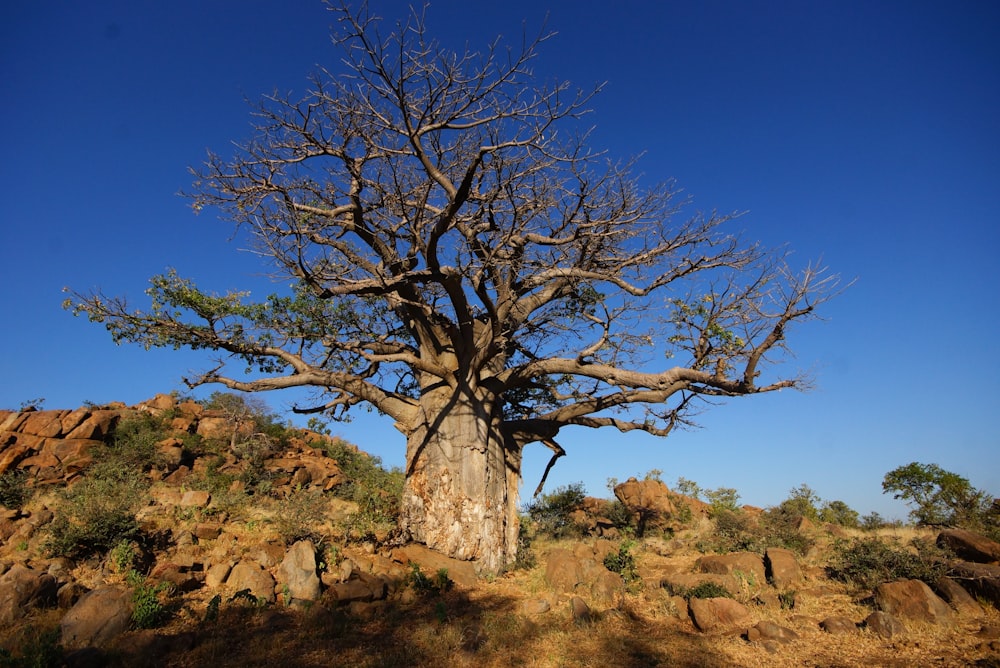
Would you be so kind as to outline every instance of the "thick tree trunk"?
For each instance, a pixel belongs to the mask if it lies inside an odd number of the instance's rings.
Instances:
[[[423,396],[424,422],[408,436],[406,480],[403,497],[400,524],[403,532],[413,540],[455,558],[474,561],[480,573],[496,573],[515,560],[519,528],[518,511],[518,486],[520,477],[521,447],[504,440],[500,419],[490,404],[448,392],[432,392]]]

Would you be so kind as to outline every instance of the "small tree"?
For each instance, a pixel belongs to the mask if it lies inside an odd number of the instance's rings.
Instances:
[[[518,488],[523,447],[537,441],[554,452],[541,482],[563,450],[555,437],[567,425],[664,435],[689,421],[700,401],[802,387],[802,375],[766,371],[782,359],[787,334],[830,296],[835,281],[813,266],[794,272],[784,257],[722,231],[728,216],[698,214],[677,220],[683,201],[671,183],[645,188],[628,163],[609,160],[587,146],[588,132],[578,124],[591,96],[561,83],[545,86],[532,78],[530,64],[547,34],[509,51],[494,43],[482,52],[453,53],[431,40],[418,13],[386,35],[365,5],[356,11],[336,6],[340,26],[334,35],[345,70],[318,72],[304,98],[270,97],[256,110],[257,132],[228,159],[213,155],[196,174],[194,208],[215,207],[250,235],[259,250],[294,287],[255,303],[245,293],[211,294],[171,272],[152,279],[150,309],[138,312],[121,298],[75,293],[68,307],[106,325],[116,341],[222,351],[251,373],[226,372],[225,363],[188,381],[191,386],[214,382],[242,392],[311,386],[325,394],[323,402],[298,410],[338,416],[363,403],[390,417],[406,440],[406,482],[400,517],[402,534],[458,558],[474,560],[487,572],[514,562],[518,536]]]
[[[883,493],[893,493],[893,498],[903,500],[911,506],[910,518],[920,525],[950,525],[976,529],[995,524],[997,519],[992,511],[993,500],[990,495],[973,487],[967,478],[945,470],[935,464],[912,462],[886,473],[882,483]]]

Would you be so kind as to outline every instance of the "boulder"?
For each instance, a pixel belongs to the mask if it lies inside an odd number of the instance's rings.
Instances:
[[[803,573],[793,552],[784,548],[768,547],[765,553],[764,562],[767,578],[777,589],[785,589],[803,580]]]
[[[740,626],[746,622],[750,616],[750,610],[745,606],[731,598],[691,598],[688,604],[691,617],[696,627],[703,632],[723,631]]]
[[[468,587],[474,586],[478,580],[474,566],[472,562],[455,559],[442,554],[420,544],[415,543],[393,550],[391,559],[405,565],[416,563],[425,574],[432,577],[442,569],[446,570],[449,578],[455,583],[461,586]]]
[[[61,640],[64,647],[74,649],[92,646],[100,647],[109,643],[129,628],[132,612],[132,599],[130,590],[117,587],[101,587],[84,594],[64,616],[61,622]]]
[[[960,562],[953,565],[952,576],[970,593],[974,596],[979,597],[991,603],[996,607],[1000,607],[1000,565],[994,565],[965,562]]]
[[[87,414],[87,417],[71,430],[65,428],[67,423],[64,417],[63,422],[64,430],[68,439],[97,440],[102,441],[110,434],[121,417],[120,411],[114,410],[96,410]]]
[[[297,542],[289,548],[278,569],[277,576],[278,583],[286,587],[291,601],[314,601],[320,598],[320,581],[316,571],[315,549],[311,541],[303,540]]]
[[[701,557],[696,561],[695,566],[703,573],[709,573],[738,576],[742,575],[744,580],[753,586],[758,586],[764,584],[766,580],[764,562],[759,555],[748,552],[734,552],[720,555],[708,555]]]
[[[22,424],[19,430],[25,433],[38,436],[45,438],[56,438],[63,435],[62,426],[62,418],[69,413],[69,411],[61,410],[32,411]]]
[[[636,518],[640,531],[650,526],[657,526],[672,518],[677,513],[670,491],[661,480],[649,479],[640,481],[632,477],[625,482],[616,485],[613,491],[616,496]]]
[[[857,630],[857,626],[850,618],[843,616],[835,615],[823,619],[819,624],[820,628],[828,633],[835,634],[840,634],[852,632]]]
[[[956,556],[965,561],[980,563],[993,563],[1000,562],[1000,543],[970,531],[959,529],[949,529],[941,531],[937,538],[937,545],[951,550]]]
[[[799,635],[791,629],[779,625],[771,621],[761,621],[754,626],[749,628],[745,635],[746,639],[751,642],[758,642],[775,641],[781,643],[788,643],[798,639]]]
[[[257,563],[250,561],[240,561],[231,571],[226,581],[228,587],[235,591],[249,590],[250,594],[269,603],[275,603],[275,582],[272,576]]]
[[[575,596],[570,599],[571,616],[574,622],[579,625],[584,625],[589,624],[592,620],[592,615],[589,607],[585,601],[579,596]]]
[[[954,620],[954,615],[947,603],[934,593],[927,584],[919,580],[905,580],[878,585],[874,593],[874,602],[880,610],[896,617],[937,624],[951,624]]]
[[[21,618],[30,609],[55,604],[58,586],[56,579],[46,572],[29,568],[21,564],[16,564],[0,577],[0,623],[9,623]]]
[[[944,600],[959,614],[977,617],[982,616],[984,610],[971,594],[952,578],[942,577],[934,585],[935,592]]]
[[[897,637],[906,633],[906,628],[899,619],[888,613],[881,611],[877,611],[870,614],[862,623],[863,627],[882,637],[887,638]]]

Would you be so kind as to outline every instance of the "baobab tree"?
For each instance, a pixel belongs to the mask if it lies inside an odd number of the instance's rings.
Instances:
[[[255,132],[230,158],[210,154],[190,192],[195,210],[213,207],[238,226],[292,289],[255,302],[245,293],[211,294],[172,272],[151,279],[151,306],[136,311],[122,297],[73,292],[67,306],[106,326],[116,341],[220,351],[219,366],[186,381],[193,387],[211,382],[246,393],[310,386],[322,400],[296,410],[338,417],[365,403],[391,419],[406,439],[405,489],[400,520],[401,535],[460,559],[474,560],[482,572],[497,572],[516,557],[522,450],[536,441],[554,451],[544,476],[564,450],[555,438],[566,425],[667,435],[707,401],[802,386],[799,372],[782,373],[787,331],[830,297],[836,281],[814,265],[792,271],[784,253],[770,251],[726,232],[727,215],[682,213],[684,203],[671,183],[645,188],[628,161],[615,161],[591,149],[581,119],[593,94],[562,83],[544,85],[531,76],[530,66],[547,34],[508,50],[496,42],[481,51],[452,52],[431,39],[419,12],[386,31],[364,6],[357,10],[340,5],[334,42],[343,54],[338,71],[319,70],[304,97],[269,96],[255,107]]]

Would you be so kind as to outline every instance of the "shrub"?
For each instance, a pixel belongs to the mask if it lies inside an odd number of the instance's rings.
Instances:
[[[803,554],[811,547],[813,541],[798,530],[799,517],[787,513],[778,508],[766,511],[756,518],[742,511],[722,510],[714,517],[715,528],[708,538],[700,542],[698,546],[700,550],[724,553],[739,551],[762,552],[768,547],[781,547]]]
[[[680,595],[689,600],[692,598],[704,599],[709,598],[733,598],[733,594],[723,586],[717,583],[709,581],[705,581],[693,587],[685,589]]]
[[[397,468],[385,470],[379,457],[373,457],[340,439],[326,441],[325,447],[327,454],[334,459],[345,476],[345,482],[335,487],[332,492],[339,498],[352,501],[358,505],[358,511],[349,518],[344,527],[348,532],[362,538],[369,538],[380,532],[391,532],[396,526],[401,504],[403,487],[405,481],[403,472]]]
[[[709,505],[709,517],[715,517],[722,513],[739,511],[739,493],[733,488],[720,488],[703,491]]]
[[[278,509],[274,519],[275,528],[288,546],[300,540],[310,540],[316,545],[320,545],[323,541],[323,536],[318,529],[326,519],[326,504],[321,492],[311,490],[292,493],[289,497],[279,502]]]
[[[32,492],[31,488],[27,484],[27,476],[24,471],[15,469],[7,471],[0,476],[0,505],[10,509],[19,510],[30,499]]]
[[[168,612],[160,600],[160,595],[171,587],[169,583],[162,582],[154,586],[149,584],[138,572],[133,570],[129,573],[128,582],[133,589],[132,598],[133,609],[132,614],[132,622],[134,627],[140,629],[148,629],[157,627],[166,619]]]
[[[617,552],[612,552],[606,555],[603,561],[605,567],[611,571],[620,574],[627,585],[639,580],[635,559],[631,551],[634,546],[634,541],[626,540],[621,543]]]
[[[548,494],[544,494],[528,503],[525,509],[535,526],[537,531],[556,538],[571,535],[580,535],[580,529],[570,516],[572,512],[580,507],[586,497],[582,481],[558,487]]]
[[[413,588],[413,590],[420,594],[441,594],[451,589],[454,583],[448,575],[447,569],[439,569],[435,575],[431,577],[423,573],[419,565],[415,562],[410,562],[411,569],[405,580],[405,584]]]
[[[911,541],[909,548],[900,545],[898,541],[872,537],[843,541],[834,543],[832,558],[827,570],[830,577],[844,582],[860,590],[869,590],[883,583],[901,579],[919,579],[931,585],[946,573],[948,553],[927,540],[918,538]]]
[[[140,537],[140,530],[134,512],[144,503],[146,491],[133,471],[103,462],[90,467],[89,475],[66,490],[60,514],[48,525],[48,536],[45,543],[45,549],[51,556],[65,556],[75,559],[106,553],[123,541],[131,541]]]

